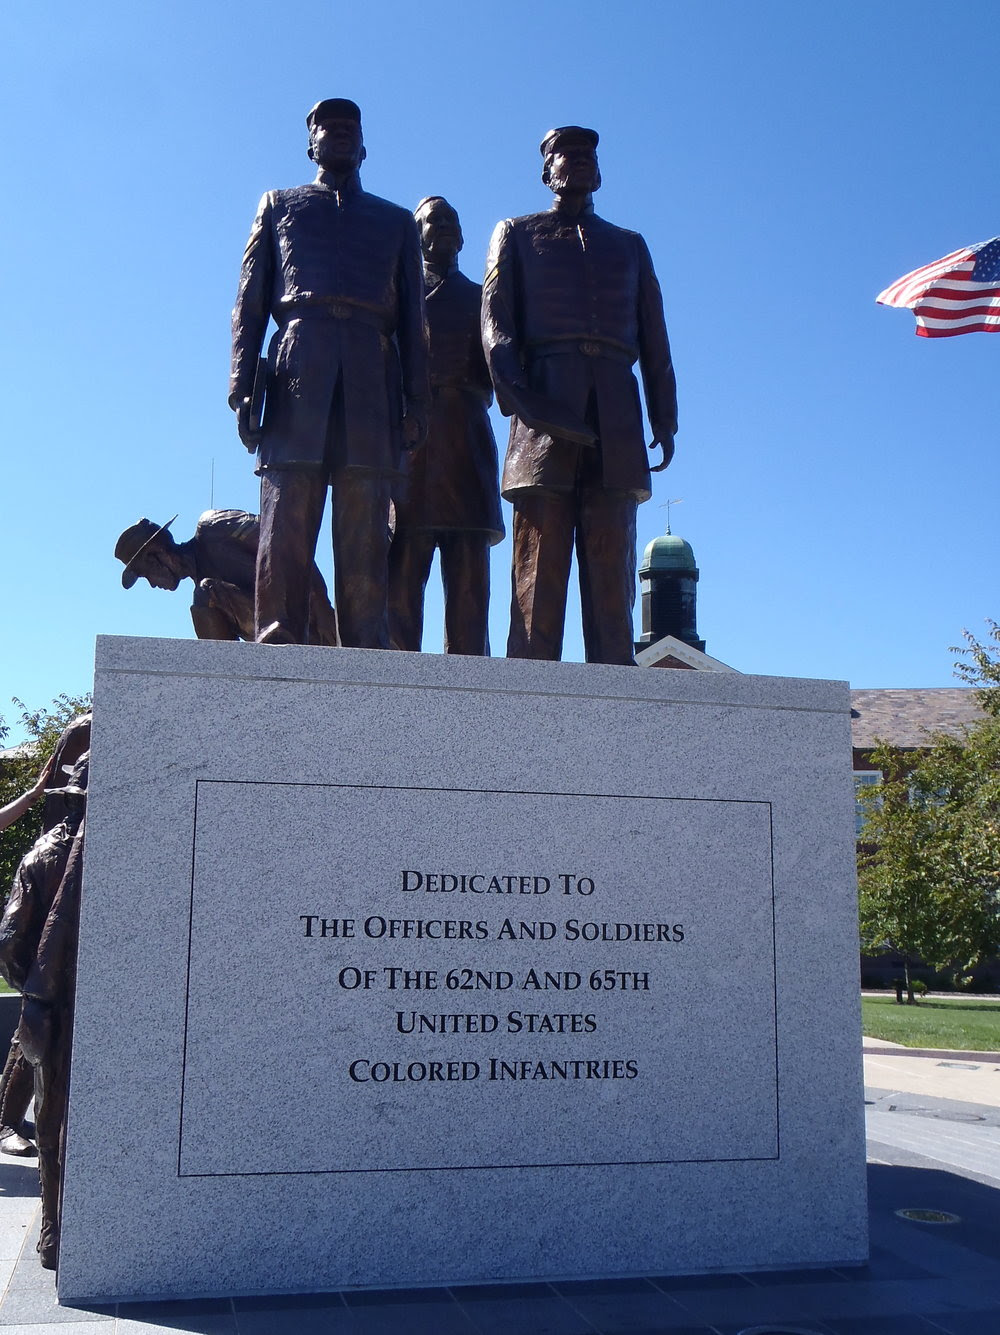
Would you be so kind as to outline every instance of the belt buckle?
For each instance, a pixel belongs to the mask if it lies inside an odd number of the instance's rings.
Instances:
[[[345,320],[350,318],[352,313],[350,307],[342,303],[335,302],[330,304],[329,308],[329,312],[332,317],[339,320]]]
[[[580,350],[585,356],[592,357],[596,357],[601,355],[601,349],[599,345],[593,342],[585,341],[580,344]]]

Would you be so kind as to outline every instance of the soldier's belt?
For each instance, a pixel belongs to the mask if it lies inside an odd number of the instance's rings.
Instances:
[[[597,339],[587,339],[568,338],[529,344],[526,350],[529,358],[580,353],[587,357],[611,359],[629,365],[634,364],[638,356],[638,352],[624,345]]]
[[[321,298],[299,300],[280,304],[277,313],[277,323],[282,324],[298,318],[318,318],[356,321],[376,329],[381,333],[387,335],[392,332],[389,321],[383,314],[359,305],[341,300]]]

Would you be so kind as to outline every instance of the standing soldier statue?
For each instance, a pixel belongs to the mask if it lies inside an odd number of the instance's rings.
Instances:
[[[233,354],[229,404],[236,412],[241,440],[258,451],[257,471],[261,478],[260,538],[256,570],[256,640],[265,643],[303,643],[307,640],[311,567],[327,492],[331,485],[335,588],[341,644],[356,647],[389,648],[387,605],[388,513],[391,490],[401,477],[401,456],[424,435],[428,400],[423,291],[417,230],[410,212],[362,190],[358,171],[365,156],[359,107],[348,99],[326,99],[308,112],[309,156],[319,168],[313,184],[268,192],[262,199],[246,249],[233,316]],[[269,346],[263,421],[259,432],[254,421],[259,356],[270,316],[278,326]]]
[[[643,237],[600,219],[593,211],[592,194],[600,185],[596,131],[573,126],[551,130],[542,141],[543,181],[556,195],[551,211],[500,222],[492,239],[483,296],[483,340],[499,407],[512,421],[501,492],[514,506],[513,593],[507,656],[557,660],[561,656],[568,579],[574,541],[579,565],[584,640],[587,662],[633,664],[632,612],[635,596],[636,507],[651,494],[638,390],[632,367],[638,360],[655,444],[663,445],[663,468],[672,457],[676,420],[675,382],[658,285]]]
[[[414,211],[420,234],[426,295],[432,397],[427,439],[410,454],[407,484],[395,501],[396,523],[389,559],[390,633],[396,649],[421,650],[424,594],[435,547],[439,550],[444,591],[445,649],[449,654],[488,655],[489,547],[505,536],[500,507],[497,449],[488,415],[493,390],[483,352],[480,329],[481,288],[458,271],[457,256],[464,242],[456,210],[442,197],[424,198]]]

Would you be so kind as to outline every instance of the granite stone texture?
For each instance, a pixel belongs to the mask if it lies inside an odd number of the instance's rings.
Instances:
[[[66,1301],[570,1279],[860,1263],[867,1257],[848,692],[844,683],[302,647],[105,638],[99,642],[59,1294]]]

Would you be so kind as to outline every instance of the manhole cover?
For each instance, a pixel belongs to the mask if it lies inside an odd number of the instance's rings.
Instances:
[[[896,1216],[913,1222],[937,1225],[948,1225],[960,1222],[960,1217],[952,1213],[933,1209],[915,1208],[903,1208],[895,1211]]]

